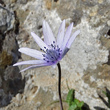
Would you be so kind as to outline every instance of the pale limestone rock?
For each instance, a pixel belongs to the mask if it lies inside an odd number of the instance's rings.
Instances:
[[[83,101],[88,104],[91,110],[95,110],[94,107],[96,106],[106,108],[103,102],[99,99],[97,91],[102,91],[105,86],[110,89],[110,77],[109,79],[110,63],[109,64],[110,57],[108,60],[110,46],[110,42],[109,37],[104,37],[107,33],[109,29],[109,16],[110,12],[108,7],[110,4],[109,0],[105,2],[102,0],[95,1],[97,0],[90,1],[86,0],[63,0],[65,1],[59,0],[55,1],[47,0],[37,0],[33,1],[29,1],[21,5],[19,1],[13,9],[16,9],[17,14],[20,24],[19,29],[19,33],[16,38],[20,47],[27,47],[36,49],[40,49],[35,42],[30,34],[31,31],[33,31],[43,39],[42,27],[42,23],[44,19],[49,23],[56,38],[60,24],[63,19],[66,19],[66,28],[72,22],[74,22],[74,27],[72,32],[78,29],[82,30],[81,31],[80,35],[76,38],[74,43],[72,45],[70,50],[65,57],[61,60],[62,72],[62,94],[64,100],[68,91],[67,86],[66,79],[70,88],[74,88],[76,91],[76,98]],[[53,69],[52,67],[41,67],[43,68],[32,69],[22,73],[22,76],[25,77],[25,84],[24,91],[22,94],[22,98],[19,92],[9,106],[7,106],[6,109],[12,108],[12,110],[28,110],[32,109],[45,110],[51,110],[49,109],[58,110],[59,108],[59,103],[51,105],[52,106],[47,107],[47,105],[56,100],[58,100],[58,91],[57,87],[58,81],[58,77],[57,68]],[[20,56],[23,58],[18,61],[33,59],[23,54]],[[26,67],[24,66],[19,66],[20,70]],[[65,110],[68,107],[65,103]],[[21,16],[22,13],[22,18]]]

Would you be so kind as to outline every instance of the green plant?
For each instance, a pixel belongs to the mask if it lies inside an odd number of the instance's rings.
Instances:
[[[67,95],[66,101],[68,104],[69,105],[69,109],[67,110],[82,110],[83,105],[84,107],[84,102],[79,100],[75,98],[75,90],[74,89],[70,89]]]

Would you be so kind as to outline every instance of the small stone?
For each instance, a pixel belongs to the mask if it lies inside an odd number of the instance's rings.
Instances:
[[[11,3],[16,3],[17,0],[10,0]]]
[[[37,102],[37,106],[38,108],[41,104],[41,102]]]
[[[46,5],[47,9],[49,9],[50,10],[52,6],[52,4],[51,0],[44,0],[46,1]]]
[[[26,4],[28,0],[18,0],[18,2],[22,4]]]
[[[92,16],[96,16],[98,11],[98,6],[94,6],[94,7],[90,9],[90,14],[88,15]]]
[[[16,96],[17,101],[20,101],[21,99],[21,94],[18,93]]]
[[[110,20],[108,20],[107,23],[108,26],[110,26]]]

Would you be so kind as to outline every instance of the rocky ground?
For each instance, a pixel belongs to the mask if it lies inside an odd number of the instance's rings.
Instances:
[[[98,95],[99,94],[106,98],[102,91],[107,87],[110,91],[110,57],[109,53],[110,47],[110,1],[108,0],[0,0],[0,110],[60,110],[59,102],[48,106],[51,102],[58,100],[58,91],[57,87],[58,81],[58,77],[57,68],[53,69],[52,67],[45,67],[29,70],[20,74],[19,71],[26,66],[13,67],[12,65],[17,62],[25,60],[30,60],[30,57],[18,52],[19,47],[27,47],[35,49],[40,49],[30,34],[30,32],[34,32],[38,35],[43,39],[42,24],[43,20],[47,21],[51,27],[55,36],[56,36],[61,22],[64,18],[66,21],[66,29],[70,23],[74,22],[73,32],[78,29],[82,32],[77,37],[70,50],[65,57],[61,60],[62,72],[62,96],[65,100],[68,91],[66,80],[70,88],[74,88],[76,91],[76,98],[85,102],[89,106],[90,110],[102,110],[99,108],[104,108],[108,110],[106,106],[101,100]],[[65,110],[69,109],[68,108],[68,104],[64,103]]]

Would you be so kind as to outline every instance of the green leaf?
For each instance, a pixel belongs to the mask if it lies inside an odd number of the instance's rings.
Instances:
[[[77,109],[77,105],[73,102],[70,104],[72,104],[69,108],[68,110],[76,110]]]
[[[81,101],[78,106],[81,108],[84,106],[84,102],[82,101]]]
[[[79,100],[75,98],[74,101],[76,103],[77,107],[81,108],[84,104],[84,102],[83,101],[79,101]]]
[[[75,90],[74,89],[70,89],[72,90],[68,90],[70,91],[68,92],[66,100],[69,105],[70,106],[71,106],[73,101],[74,101],[75,94]]]

